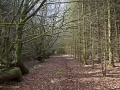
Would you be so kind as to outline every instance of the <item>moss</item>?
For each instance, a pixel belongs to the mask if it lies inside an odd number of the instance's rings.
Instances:
[[[57,75],[61,75],[63,73],[61,71],[57,71],[56,74]]]
[[[110,65],[109,63],[109,67],[115,67],[115,65],[111,63]]]
[[[15,79],[18,81],[22,81],[23,80],[22,73],[19,67],[10,67],[12,68],[5,69],[5,70],[0,72],[0,83],[2,83]]]
[[[17,70],[18,77],[17,81],[22,81],[23,79],[22,74],[20,70],[20,67],[18,71]]]
[[[103,77],[106,77],[106,73],[103,73]]]

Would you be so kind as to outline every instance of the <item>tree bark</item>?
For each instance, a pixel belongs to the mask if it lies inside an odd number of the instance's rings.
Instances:
[[[16,34],[17,32],[16,36],[15,47],[14,45],[15,49],[15,58],[16,66],[19,67],[22,73],[22,74],[26,74],[29,73],[29,68],[28,70],[27,66],[25,66],[22,60],[22,53],[21,55],[22,48],[22,40],[21,42],[22,35],[23,25],[19,25],[17,29],[16,27]]]
[[[108,39],[109,47],[108,45],[109,55],[109,65],[113,67],[115,66],[114,63],[113,57],[113,53],[112,46],[113,48],[112,43],[112,34],[111,36],[112,32],[111,21],[111,11],[110,4],[110,0],[106,1],[108,2]]]
[[[83,43],[82,41],[83,45],[83,55],[84,65],[87,65],[87,57],[86,59],[87,51],[86,42],[86,38],[85,34],[86,32],[85,23],[84,10],[85,6],[84,5],[84,0],[82,2],[82,15],[83,13],[82,22],[83,20],[82,25],[82,29],[83,39]]]

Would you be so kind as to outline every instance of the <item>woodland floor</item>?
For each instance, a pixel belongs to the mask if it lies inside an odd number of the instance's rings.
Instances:
[[[1,89],[2,90],[120,90],[120,63],[115,65],[118,67],[113,68],[107,67],[107,77],[102,77],[101,68],[100,70],[101,66],[99,64],[95,64],[95,69],[92,69],[92,66],[90,65],[83,66],[79,61],[71,58],[67,55],[53,55],[55,56],[51,56],[48,60],[47,58],[44,63],[39,63],[36,61],[30,61],[30,62],[26,64],[30,67],[32,66],[30,73],[26,75],[24,75],[24,80],[21,82],[15,82],[13,81],[6,84],[6,85],[10,85],[8,89],[7,86]]]

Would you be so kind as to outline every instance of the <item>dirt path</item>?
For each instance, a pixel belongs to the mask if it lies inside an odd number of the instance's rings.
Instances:
[[[69,57],[71,56],[63,55],[54,55],[56,56],[52,56],[43,63],[40,63],[35,66],[34,65],[34,70],[30,70],[32,71],[28,74],[24,76],[24,81],[18,83],[14,82],[12,82],[8,83],[10,88],[8,89],[3,88],[2,90],[120,90],[120,66],[117,67],[113,69],[108,69],[108,77],[104,78],[102,76],[100,68],[100,65],[95,65],[95,69],[93,70],[91,67],[91,65],[83,66],[76,60]]]

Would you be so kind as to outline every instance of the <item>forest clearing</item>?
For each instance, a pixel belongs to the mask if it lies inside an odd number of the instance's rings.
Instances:
[[[13,89],[22,90],[120,90],[120,0],[0,0],[0,90],[8,89],[13,90]]]

